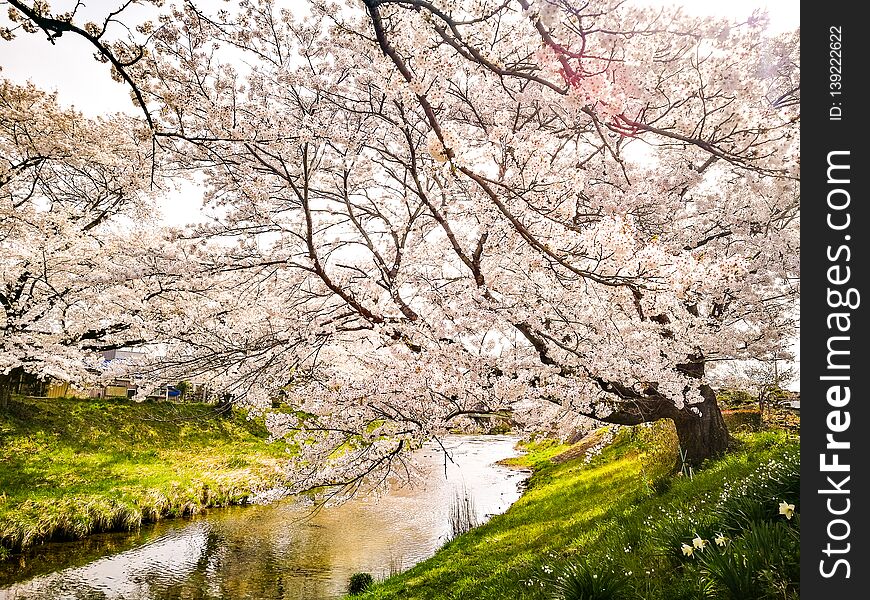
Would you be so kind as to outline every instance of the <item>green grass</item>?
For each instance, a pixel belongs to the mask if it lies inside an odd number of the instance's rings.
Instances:
[[[371,600],[403,599],[489,599],[602,598],[609,597],[671,600],[725,597],[712,592],[727,584],[717,580],[716,565],[700,563],[701,551],[693,557],[684,557],[680,546],[698,536],[708,539],[710,556],[719,551],[712,539],[721,530],[728,533],[729,544],[749,531],[740,519],[742,507],[751,500],[774,526],[795,526],[776,513],[778,500],[798,501],[794,478],[798,456],[798,441],[783,431],[740,434],[740,448],[696,473],[692,479],[673,475],[665,486],[649,477],[664,468],[649,463],[662,460],[672,467],[673,456],[660,450],[663,423],[651,429],[624,430],[602,454],[585,465],[582,455],[567,461],[552,460],[562,448],[542,441],[532,447],[525,464],[537,468],[524,495],[504,514],[446,544],[434,557],[399,575],[387,579],[356,598]],[[632,592],[609,595],[581,590],[582,585],[603,580],[629,588]],[[798,598],[790,595],[796,582],[784,583],[782,598]],[[565,587],[574,586],[573,596],[566,593]],[[791,534],[775,531],[780,538]]]
[[[15,398],[6,413],[0,413],[0,556],[49,539],[75,539],[100,531],[131,529],[162,518],[196,514],[205,508],[245,503],[254,490],[279,483],[281,460],[287,456],[284,443],[269,444],[262,421],[250,420],[238,412],[230,417],[216,414],[212,406],[203,404],[137,403],[123,400],[34,399]]]
[[[554,457],[572,448],[572,445],[560,442],[560,441],[544,437],[532,440],[521,445],[523,451],[522,455],[502,460],[500,463],[507,466],[513,466],[529,468],[537,470],[549,464]]]

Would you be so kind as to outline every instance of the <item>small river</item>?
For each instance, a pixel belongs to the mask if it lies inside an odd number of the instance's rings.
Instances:
[[[100,534],[78,542],[44,544],[18,560],[0,564],[0,600],[330,600],[343,596],[352,573],[369,572],[377,579],[406,569],[434,554],[451,536],[450,510],[457,497],[467,496],[479,522],[504,511],[521,495],[521,485],[530,473],[494,464],[499,460],[516,455],[514,436],[449,436],[442,441],[453,460],[448,460],[439,446],[427,445],[417,453],[428,474],[413,484],[395,488],[378,497],[360,497],[312,513],[311,505],[290,499],[268,505],[216,509],[201,517],[166,521],[129,533]]]

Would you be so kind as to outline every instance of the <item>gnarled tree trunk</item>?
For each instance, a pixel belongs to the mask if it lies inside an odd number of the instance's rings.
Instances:
[[[713,389],[708,384],[698,384],[703,401],[678,408],[672,400],[661,395],[652,386],[644,395],[627,388],[610,382],[605,389],[616,392],[620,395],[621,399],[616,409],[605,417],[599,417],[594,414],[587,415],[605,422],[624,425],[636,425],[670,418],[675,423],[681,454],[677,467],[687,466],[698,467],[704,460],[722,456],[727,450],[731,440]],[[678,365],[680,371],[693,377],[700,378],[704,373],[704,363],[702,359],[683,365]]]
[[[715,392],[707,385],[701,385],[700,390],[704,399],[702,403],[692,405],[699,413],[684,409],[677,415],[673,417],[682,455],[680,467],[683,463],[692,467],[698,467],[705,459],[721,457],[726,451],[731,440],[720,409],[717,402]]]

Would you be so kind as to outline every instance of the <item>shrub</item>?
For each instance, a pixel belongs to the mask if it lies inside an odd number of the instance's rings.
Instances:
[[[360,594],[366,591],[373,583],[373,576],[369,573],[363,572],[359,572],[353,574],[350,578],[348,588],[348,593],[352,595]]]
[[[718,391],[717,398],[721,404],[727,407],[736,406],[743,406],[755,404],[756,400],[755,396],[743,390],[724,389]]]
[[[724,410],[722,412],[723,419],[730,432],[749,431],[759,431],[762,425],[761,416],[761,412],[756,408],[746,409]]]

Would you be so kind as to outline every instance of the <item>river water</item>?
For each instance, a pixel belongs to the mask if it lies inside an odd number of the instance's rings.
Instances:
[[[358,497],[336,506],[327,506],[313,513],[310,504],[291,499],[268,505],[213,510],[201,517],[166,521],[129,533],[103,534],[78,542],[44,544],[15,562],[0,563],[0,600],[329,600],[343,596],[352,573],[367,572],[378,578],[406,569],[434,554],[451,536],[450,509],[458,497],[467,497],[479,523],[505,510],[519,497],[521,485],[529,473],[495,464],[498,460],[516,455],[514,436],[449,436],[442,441],[453,461],[447,460],[441,448],[432,444],[418,451],[418,460],[428,472],[411,485],[393,488],[380,497]]]

